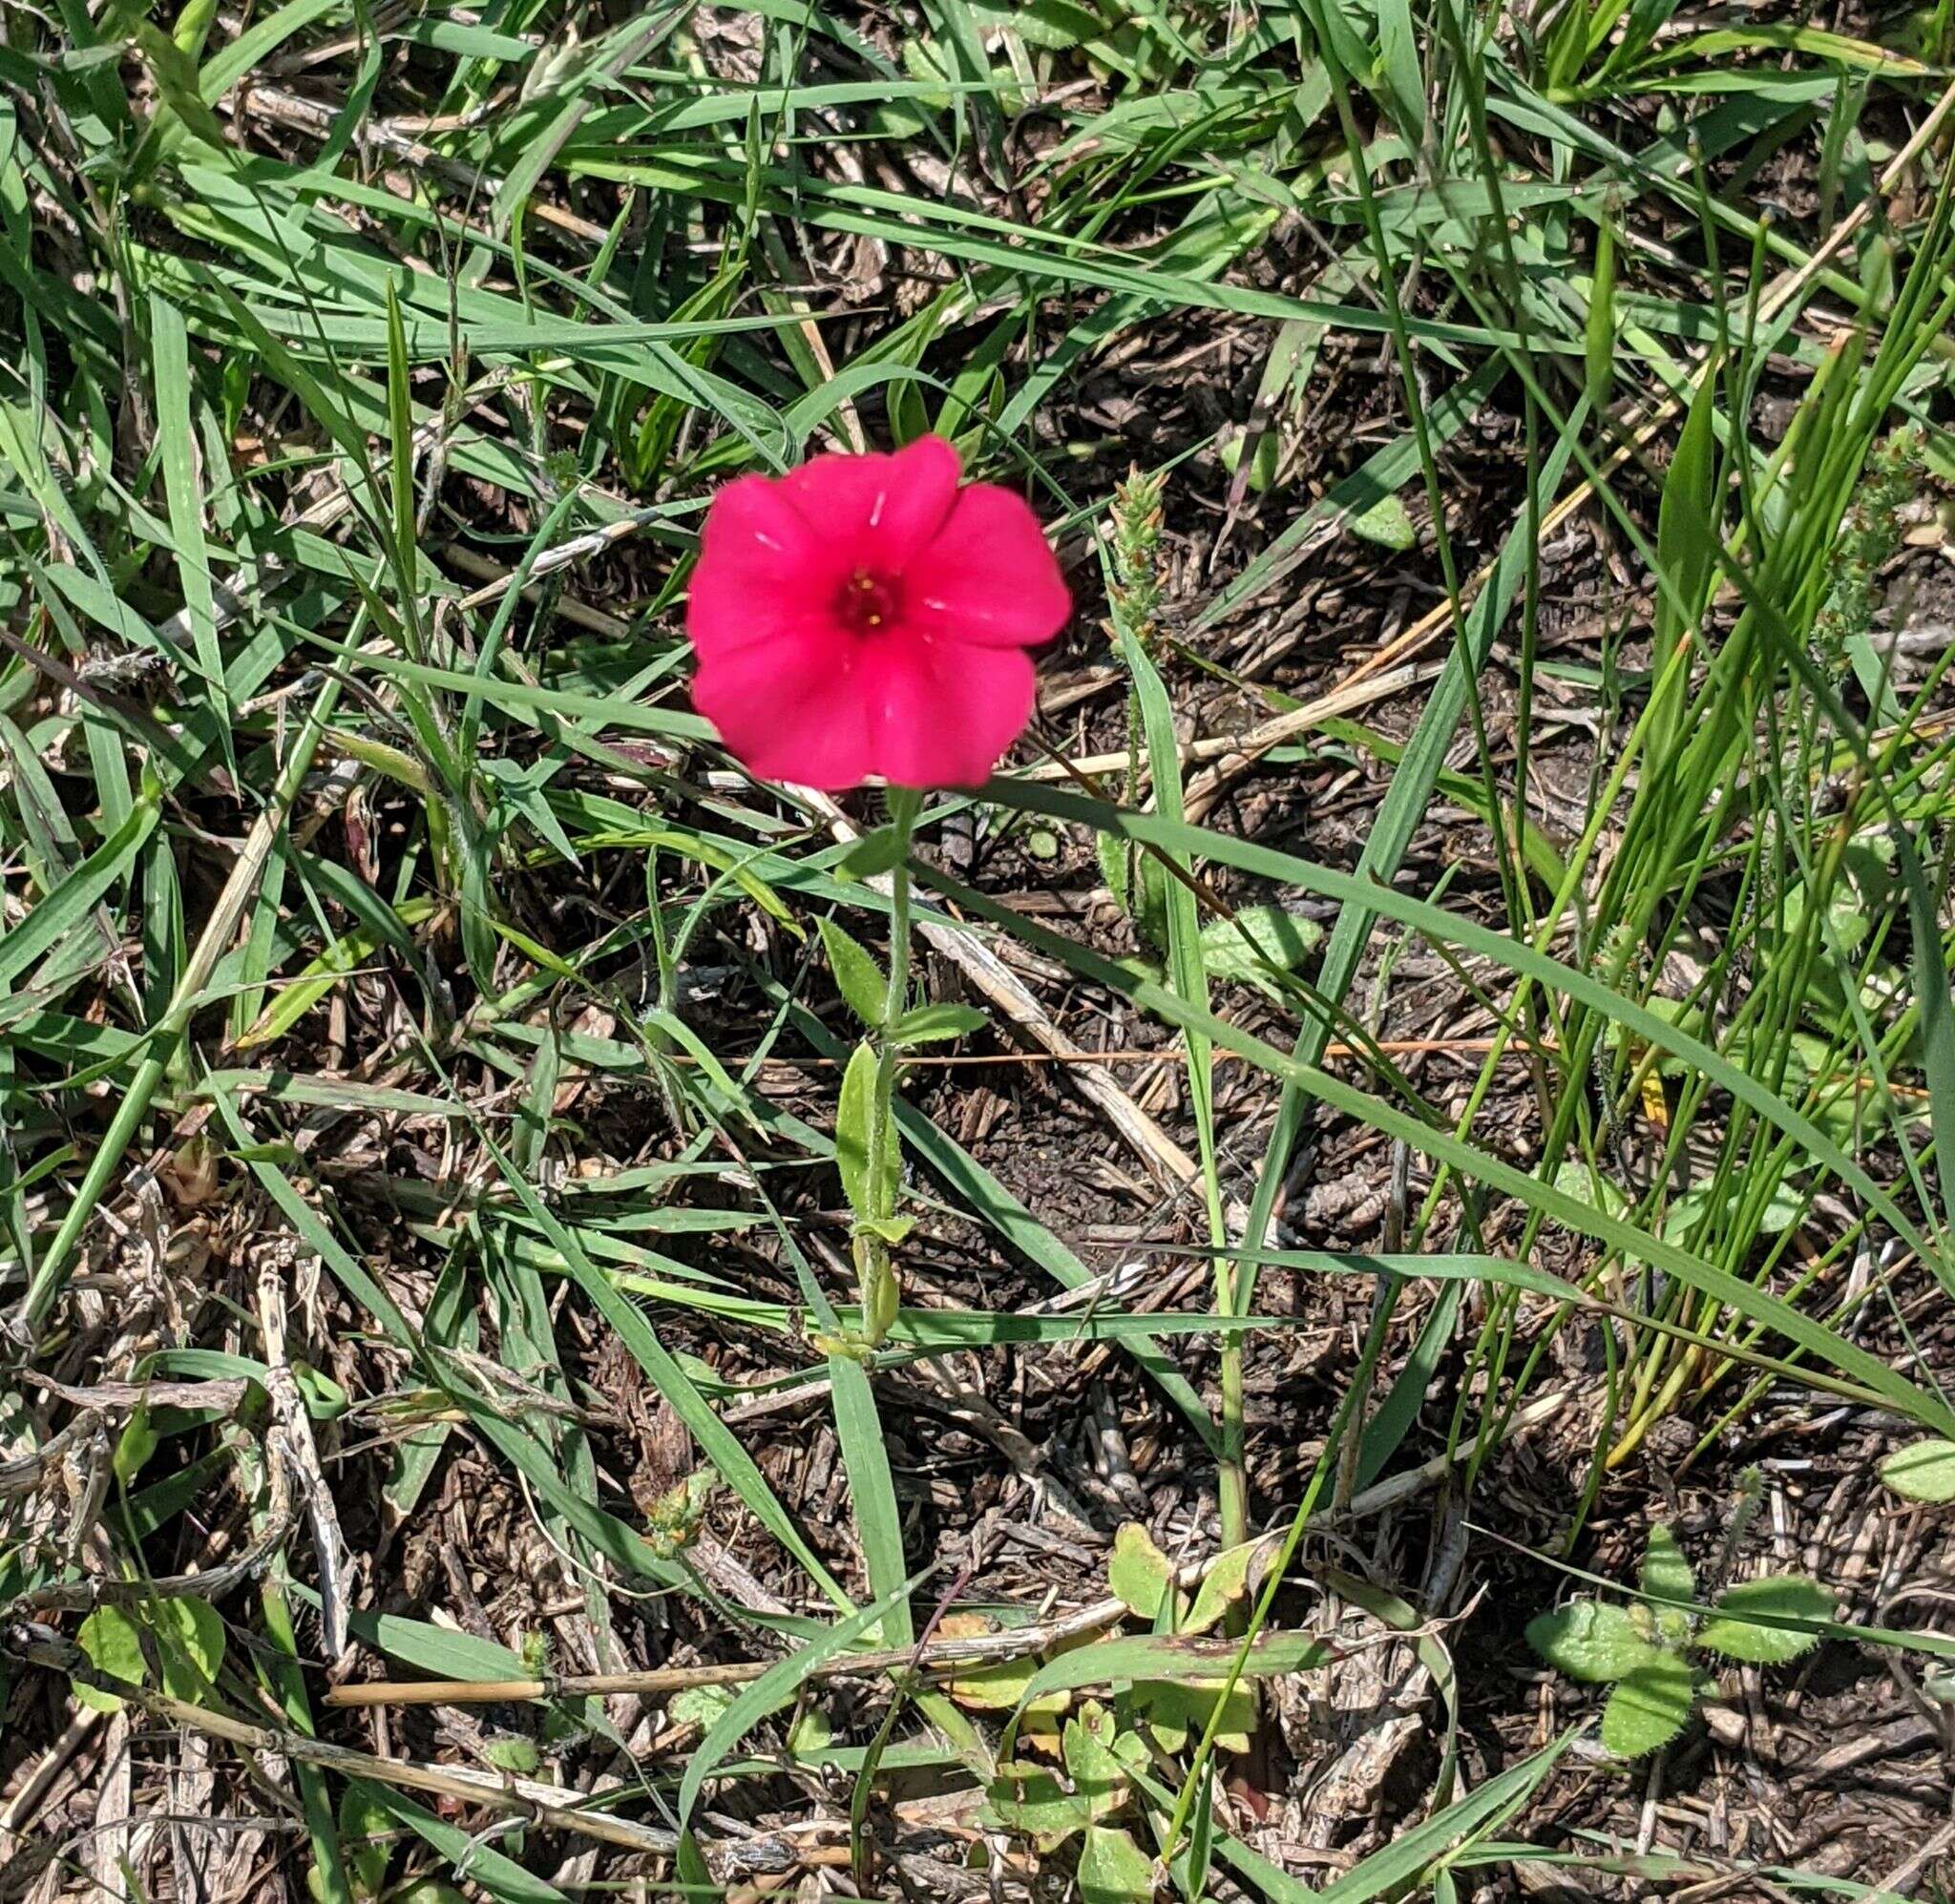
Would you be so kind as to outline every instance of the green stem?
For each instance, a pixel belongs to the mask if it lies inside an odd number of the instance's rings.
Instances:
[[[1221,1539],[1225,1548],[1240,1546],[1249,1539],[1250,1516],[1246,1460],[1246,1431],[1244,1366],[1240,1333],[1231,1330],[1224,1339],[1220,1352],[1220,1422],[1221,1449],[1218,1464],[1218,1504]],[[1236,1279],[1231,1268],[1223,1268],[1218,1258],[1216,1313],[1232,1315],[1236,1303]]]
[[[883,1025],[876,1035],[877,1063],[871,1137],[871,1183],[878,1203],[873,1214],[886,1220],[893,1215],[893,1207],[883,1207],[887,1172],[886,1161],[893,1125],[893,1105],[897,1068],[897,1048],[890,1033],[907,1009],[910,953],[910,873],[906,859],[893,870],[890,968]]]
[[[911,957],[911,876],[908,859],[908,825],[904,826],[904,856],[892,870],[890,967],[883,1034],[879,1041],[881,1057],[893,1077],[894,1049],[888,1033],[907,1010]]]
[[[922,805],[922,795],[914,789],[892,787],[889,791],[890,824],[901,842],[901,850],[891,874],[891,929],[889,973],[882,1025],[875,1034],[876,1062],[868,1143],[868,1180],[874,1219],[886,1222],[894,1216],[891,1146],[896,1141],[893,1101],[900,1054],[892,1033],[908,1007],[912,951],[910,838]],[[869,1229],[857,1234],[857,1264],[863,1309],[863,1336],[871,1348],[879,1346],[894,1317],[898,1293],[888,1239]]]

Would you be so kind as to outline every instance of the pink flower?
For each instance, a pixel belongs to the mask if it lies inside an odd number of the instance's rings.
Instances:
[[[1070,596],[1032,510],[1016,494],[993,485],[959,486],[960,465],[950,444],[933,435],[893,454],[822,454],[777,480],[749,475],[731,482],[712,501],[691,586],[687,627],[699,659],[692,700],[755,776],[838,791],[873,775],[904,787],[978,786],[1025,725],[1034,705],[1035,671],[1027,650],[1056,636],[1070,613]]]

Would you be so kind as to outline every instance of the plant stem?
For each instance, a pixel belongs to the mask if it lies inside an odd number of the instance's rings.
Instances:
[[[885,1063],[892,1061],[894,1052],[887,1034],[907,1008],[911,956],[911,876],[908,857],[910,830],[915,818],[916,796],[909,795],[899,802],[893,798],[893,820],[902,834],[904,845],[903,856],[893,868],[891,893],[890,966],[883,1036],[878,1044]]]
[[[895,1216],[891,1153],[894,1139],[893,1096],[898,1073],[898,1047],[892,1033],[907,1008],[910,986],[911,944],[909,847],[911,835],[922,804],[920,792],[893,786],[889,791],[890,824],[902,847],[891,873],[891,928],[889,971],[882,1023],[875,1033],[876,1066],[872,1098],[868,1145],[868,1181],[873,1219],[886,1224]],[[894,1317],[898,1294],[888,1238],[870,1229],[858,1230],[856,1248],[863,1311],[863,1335],[870,1348],[879,1346]]]
[[[886,1182],[886,1160],[893,1123],[893,1103],[897,1066],[897,1048],[890,1033],[907,1007],[910,952],[910,875],[907,860],[896,865],[892,876],[892,913],[889,976],[883,1024],[876,1034],[877,1063],[871,1140],[871,1182],[877,1191],[876,1216],[886,1219],[893,1215],[893,1209],[882,1207],[881,1187]]]
[[[1227,1336],[1220,1351],[1220,1391],[1222,1449],[1218,1464],[1218,1513],[1223,1547],[1242,1546],[1249,1538],[1250,1518],[1246,1458],[1245,1395],[1243,1353],[1237,1333]],[[1236,1281],[1232,1269],[1217,1276],[1217,1314],[1233,1314],[1237,1301]]]

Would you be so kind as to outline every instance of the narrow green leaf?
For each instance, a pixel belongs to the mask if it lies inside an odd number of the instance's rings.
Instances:
[[[989,1022],[984,1012],[971,1006],[946,1002],[919,1005],[906,1012],[891,1029],[891,1040],[896,1047],[905,1049],[935,1042],[949,1041],[972,1036],[983,1030]]]
[[[1074,1648],[1044,1663],[1020,1689],[1020,1715],[1050,1693],[1084,1686],[1112,1684],[1125,1681],[1173,1680],[1190,1676],[1223,1678],[1232,1671],[1242,1649],[1240,1642],[1172,1635],[1119,1637]],[[1239,1675],[1244,1680],[1305,1671],[1324,1658],[1326,1643],[1312,1635],[1266,1631],[1251,1645]]]
[[[259,1684],[283,1713],[287,1725],[307,1737],[316,1734],[287,1596],[288,1580],[282,1558],[274,1560],[260,1587],[259,1598],[270,1644],[253,1648],[252,1664]],[[351,1904],[352,1894],[325,1774],[319,1767],[295,1760],[290,1770],[298,1788],[314,1867],[307,1874],[307,1893],[319,1904]]]
[[[567,1904],[565,1894],[540,1876],[533,1875],[507,1854],[486,1842],[480,1832],[435,1815],[403,1793],[378,1782],[356,1781],[371,1805],[418,1835],[456,1871],[463,1871],[501,1904]]]
[[[1936,1177],[1944,1225],[1955,1226],[1955,1005],[1951,1005],[1948,972],[1945,968],[1938,912],[1920,866],[1920,859],[1910,841],[1901,857],[1907,890],[1915,995],[1918,999],[1934,1144]]]
[[[154,799],[146,797],[138,802],[126,820],[14,926],[0,936],[0,994],[11,989],[35,962],[84,923],[89,912],[112,888],[129,874],[158,820],[158,808]]]
[[[887,1444],[868,1370],[847,1355],[831,1354],[828,1360],[837,1434],[849,1478],[851,1501],[869,1579],[871,1598],[887,1610],[874,1637],[887,1647],[909,1644],[915,1629],[909,1601],[902,1522]]]
[[[150,301],[151,339],[156,379],[158,436],[178,573],[200,672],[220,716],[219,734],[228,768],[236,776],[223,662],[215,616],[215,596],[196,459],[197,435],[191,410],[191,382],[187,331],[180,311],[158,292]]]
[[[1599,417],[1606,413],[1613,393],[1616,348],[1615,298],[1616,268],[1614,226],[1606,210],[1597,220],[1594,262],[1587,318],[1585,345],[1587,396],[1591,411]]]
[[[1660,673],[1670,661],[1671,649],[1681,638],[1692,631],[1718,562],[1719,543],[1715,490],[1715,421],[1722,384],[1714,374],[1707,374],[1696,391],[1667,473],[1659,507],[1657,564],[1668,584],[1659,592],[1655,618],[1657,645],[1651,663]]]
[[[389,455],[389,496],[399,606],[410,628],[418,627],[416,493],[413,471],[415,450],[410,367],[400,309],[392,278],[386,282],[388,432]]]
[[[876,1601],[831,1625],[820,1638],[769,1667],[762,1676],[744,1688],[689,1756],[681,1783],[677,1810],[681,1831],[685,1831],[705,1781],[732,1749],[762,1720],[789,1704],[816,1667],[847,1651],[871,1634],[893,1609],[894,1600]]]
[[[371,958],[378,949],[376,938],[366,931],[355,931],[334,940],[298,974],[279,988],[259,1017],[235,1041],[236,1050],[249,1050],[280,1040],[310,1011]]]
[[[389,1659],[436,1679],[505,1681],[534,1677],[521,1655],[490,1640],[404,1616],[380,1614],[355,1608],[347,1610],[347,1629],[365,1643]],[[315,1590],[296,1582],[291,1589],[296,1597],[316,1607],[319,1600]]]
[[[1409,0],[1369,0],[1378,25],[1378,53],[1377,71],[1393,117],[1408,147],[1416,148],[1421,143],[1426,124],[1425,84],[1420,67],[1419,39]]]
[[[866,1042],[857,1046],[845,1072],[838,1103],[835,1139],[836,1159],[847,1202],[855,1215],[866,1220],[880,1217],[893,1208],[900,1179],[900,1153],[893,1131],[882,1184],[871,1183],[870,1147],[879,1068],[874,1047]]]
[[[1274,1904],[1374,1904],[1374,1900],[1406,1894],[1461,1841],[1490,1834],[1502,1820],[1512,1816],[1540,1789],[1570,1743],[1572,1732],[1489,1779],[1409,1830],[1402,1831],[1347,1872],[1315,1890],[1229,1834],[1217,1833],[1215,1854],[1249,1880]]]

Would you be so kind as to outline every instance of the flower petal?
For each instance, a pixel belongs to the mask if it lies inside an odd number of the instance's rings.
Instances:
[[[954,449],[940,437],[925,436],[894,454],[822,454],[783,476],[781,486],[809,524],[842,554],[844,567],[861,566],[887,575],[899,575],[944,523],[956,496],[961,468]]]
[[[1012,492],[990,484],[964,487],[938,533],[914,561],[908,578],[906,616],[914,624],[943,639],[990,647],[1035,646],[1055,637],[1071,614],[1071,599],[1057,562],[1029,506]]]
[[[833,791],[852,787],[874,770],[869,733],[871,685],[862,667],[867,647],[851,634],[814,617],[703,659],[691,689],[695,708],[717,727],[725,744],[754,776]]]
[[[828,603],[848,570],[831,541],[820,535],[789,499],[785,483],[749,475],[728,484],[714,499],[704,528],[701,555],[689,582],[687,630],[703,659],[775,637],[782,628],[800,623]]]
[[[871,768],[894,785],[915,787],[979,786],[1026,724],[1033,709],[1036,682],[1031,659],[1018,648],[992,649],[930,639],[912,631],[897,630],[890,638],[866,645],[859,692],[866,705]]]

